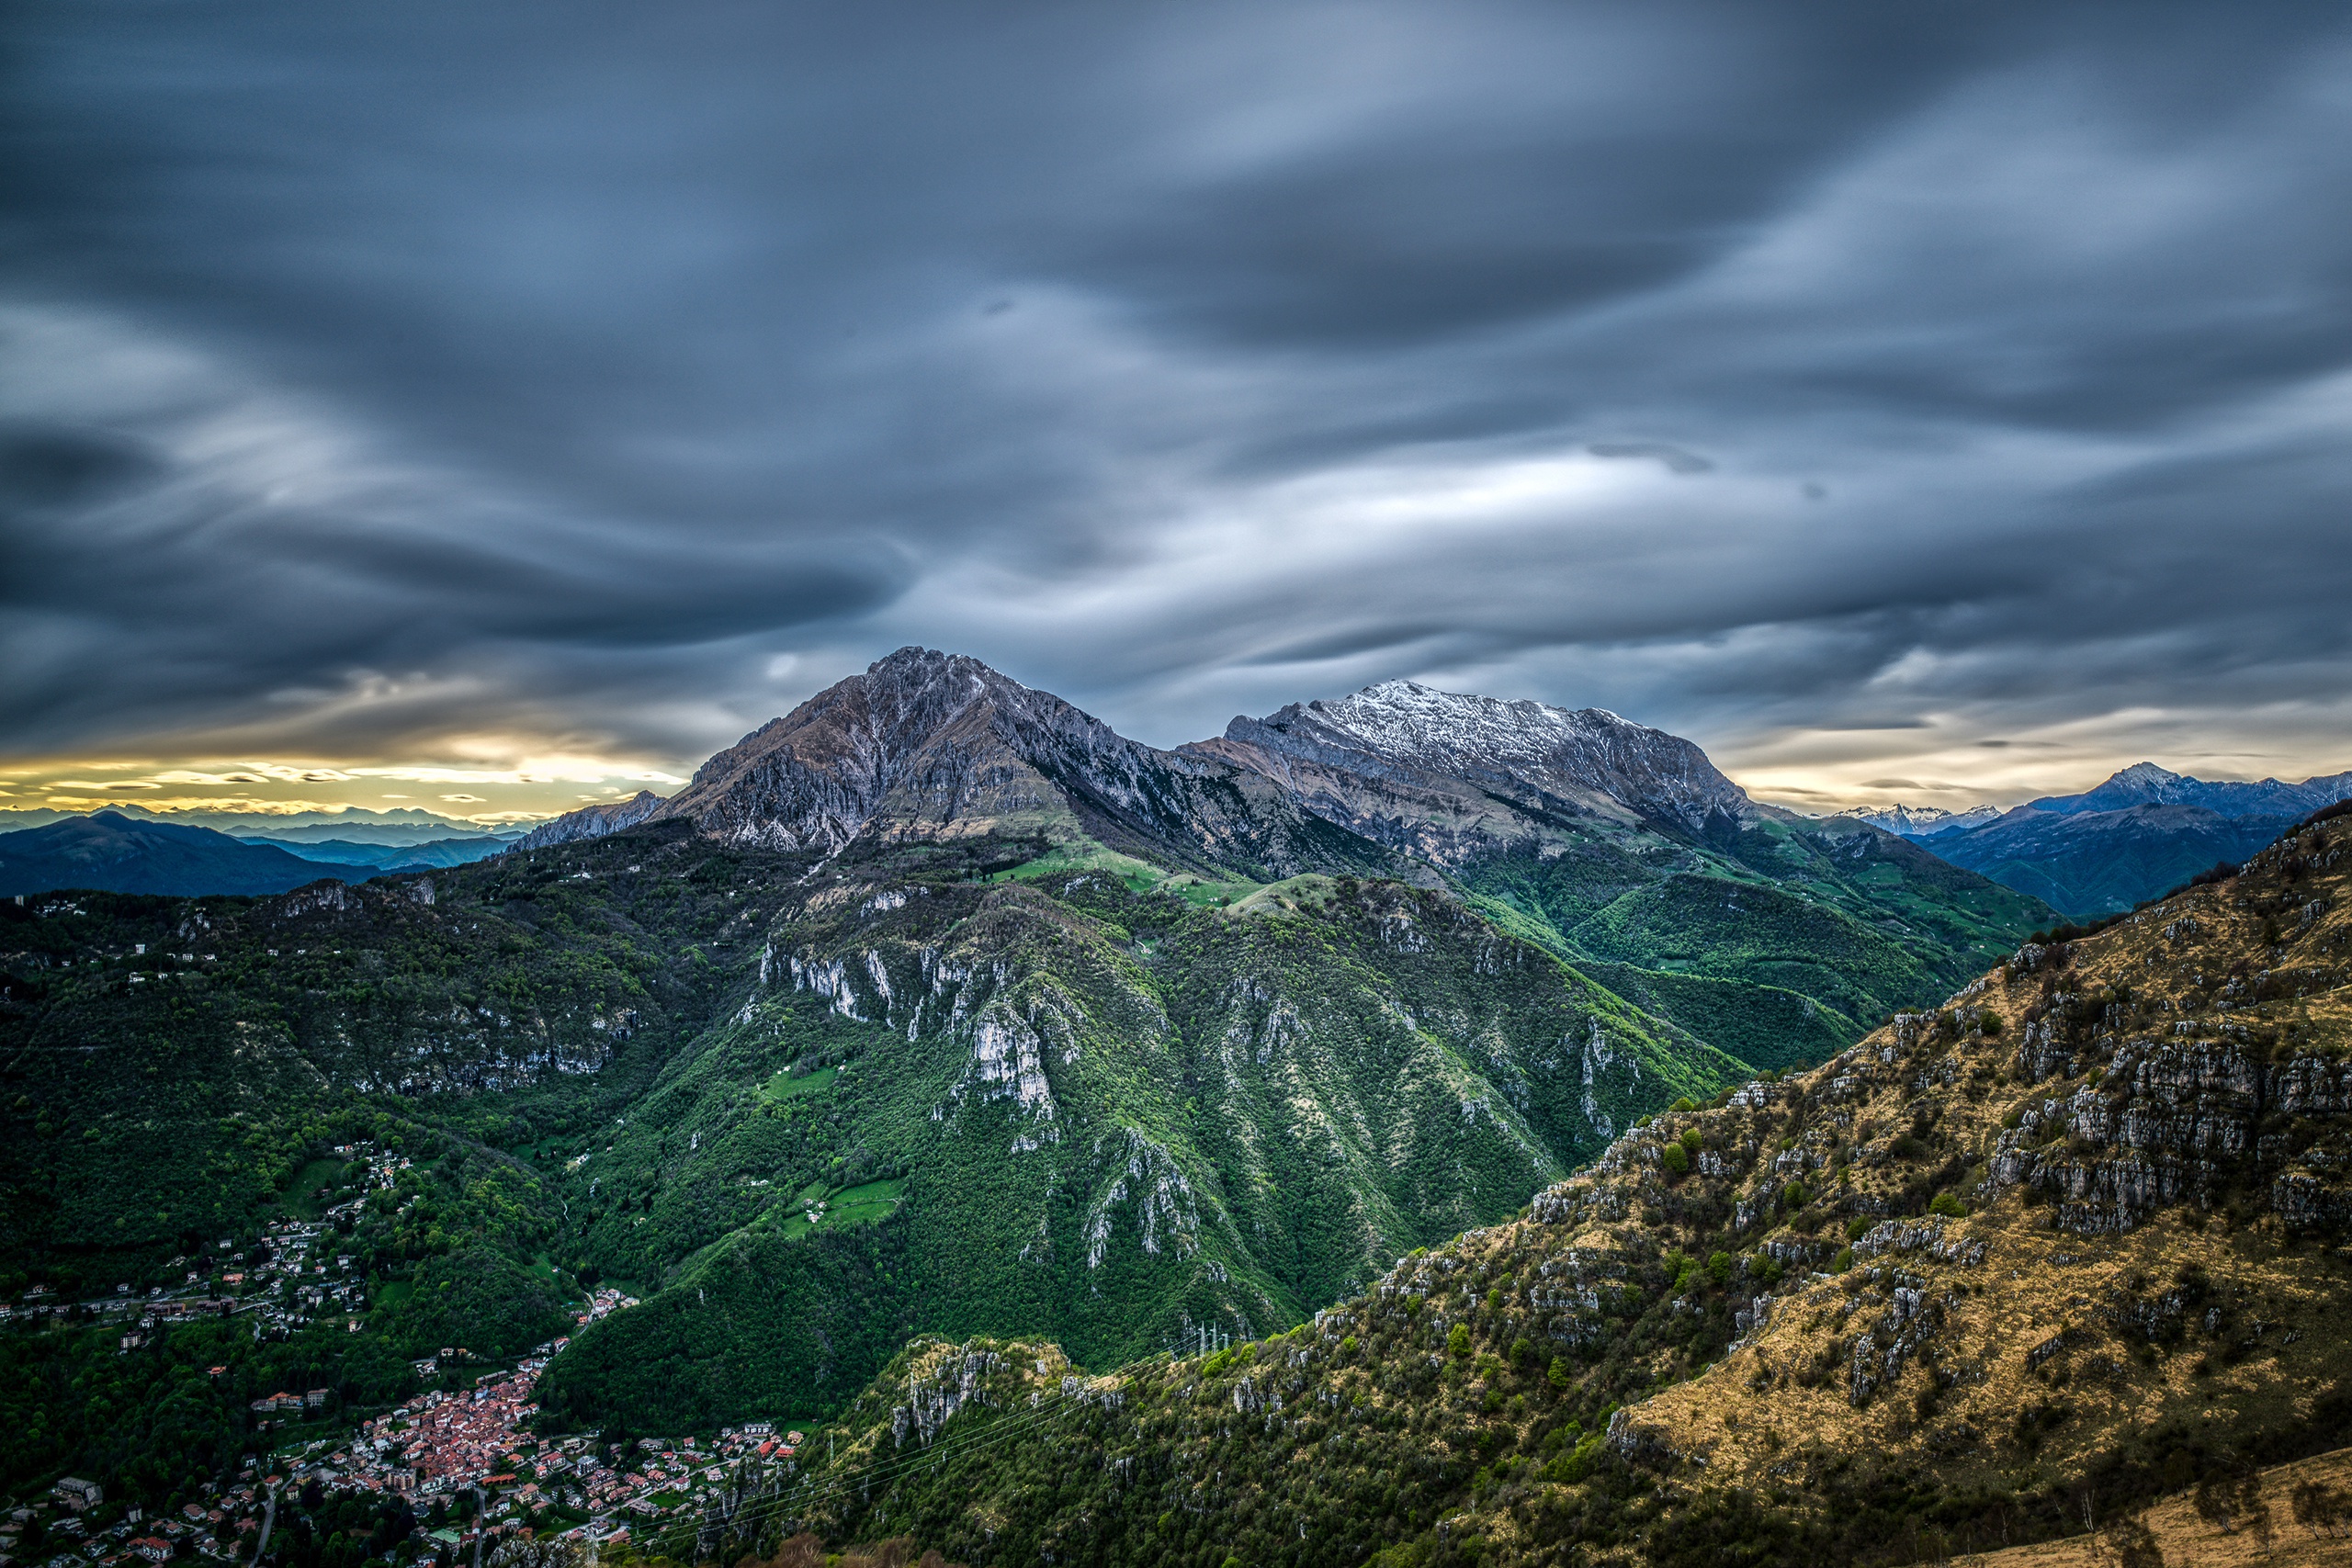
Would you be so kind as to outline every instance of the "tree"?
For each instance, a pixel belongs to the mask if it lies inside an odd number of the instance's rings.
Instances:
[[[2230,1535],[2243,1529],[2253,1534],[2266,1554],[2271,1551],[2275,1534],[2271,1514],[2262,1495],[2260,1472],[2249,1470],[2235,1476],[2211,1472],[2199,1482],[2192,1500],[2199,1517]]]
[[[1447,1340],[1449,1351],[1455,1357],[1465,1359],[1471,1354],[1471,1341],[1467,1325],[1457,1322],[1449,1332]]]
[[[2290,1500],[2293,1519],[2314,1534],[2324,1534],[2333,1539],[2346,1521],[2346,1497],[2343,1494],[2319,1482],[2308,1480],[2295,1485]]]
[[[2115,1558],[2119,1568],[2165,1568],[2165,1559],[2153,1533],[2143,1521],[2135,1517],[2112,1521],[2102,1533],[2103,1542]]]

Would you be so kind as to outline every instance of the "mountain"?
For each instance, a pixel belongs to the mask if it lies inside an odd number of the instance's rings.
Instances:
[[[1928,846],[1936,855],[2079,919],[2121,909],[2157,897],[2219,862],[2235,862],[2297,819],[2352,795],[2352,773],[2313,777],[2301,784],[2199,781],[2143,761],[2118,772],[2093,790],[2073,795],[2043,797],[2003,814],[1982,805],[1961,813],[1895,806],[1841,813]]]
[[[278,893],[328,877],[352,878],[352,870],[299,857],[277,846],[249,843],[209,829],[158,820],[135,820],[111,810],[0,836],[0,896],[74,889],[175,895]]]
[[[1193,754],[1228,758],[1283,781],[1334,820],[1349,819],[1369,837],[1398,839],[1434,862],[1458,859],[1502,835],[1521,840],[1547,814],[1647,818],[1699,831],[1713,818],[1752,817],[1758,809],[1692,743],[1599,709],[1563,710],[1537,703],[1446,694],[1401,679],[1374,685],[1339,701],[1293,705],[1261,719],[1234,718],[1221,740],[1187,748]],[[1390,784],[1400,801],[1418,796],[1424,810],[1404,816],[1366,808],[1365,784]],[[1429,806],[1449,804],[1460,819],[1456,832],[1435,833]],[[1487,797],[1504,815],[1477,811],[1479,798]]]
[[[391,847],[466,841],[510,844],[524,834],[521,828],[483,829],[476,825],[438,818],[420,822],[375,822],[330,818],[320,821],[282,825],[277,818],[225,813],[207,813],[207,823],[243,838],[300,845],[324,842],[355,843]]]
[[[1200,1333],[1279,1331],[1449,1235],[1509,1222],[1531,1192],[1589,1163],[1634,1122],[1780,1064],[1836,1054],[1886,1010],[1949,989],[2052,912],[1860,822],[1812,823],[1748,801],[1689,742],[1610,716],[1383,687],[1177,752],[1154,750],[967,658],[902,649],[713,757],[679,794],[573,813],[478,863],[254,900],[109,896],[0,909],[0,1263],[44,1282],[177,1286],[191,1250],[258,1247],[265,1225],[330,1208],[371,1307],[281,1352],[367,1404],[414,1386],[408,1360],[446,1346],[529,1348],[548,1292],[605,1285],[642,1303],[590,1323],[548,1371],[537,1393],[549,1418],[644,1431],[836,1412],[914,1335],[1046,1335],[1089,1362],[1121,1361]],[[23,1386],[92,1390],[145,1373],[113,1340],[49,1341]],[[130,1460],[79,1448],[65,1416],[24,1427],[8,1475],[85,1463],[121,1477]],[[205,1340],[229,1388],[265,1379],[280,1340]]]
[[[542,849],[618,832],[650,818],[666,804],[663,798],[648,791],[640,791],[627,800],[579,808],[536,826],[523,836],[515,846],[526,851]]]
[[[1913,807],[1896,804],[1882,807],[1856,808],[1837,815],[1855,818],[1915,841],[1986,825],[2003,815],[1997,808],[1981,804],[1958,812],[1932,807]]]
[[[2352,819],[2339,816],[2284,835],[2228,881],[2199,886],[2071,943],[2022,947],[1929,1010],[1903,1016],[1815,1071],[1754,1081],[1644,1122],[1508,1221],[1412,1254],[1292,1330],[1089,1371],[1035,1339],[919,1337],[808,1447],[805,1471],[769,1483],[770,1503],[702,1523],[733,1555],[803,1529],[842,1542],[901,1536],[975,1562],[1548,1563],[1917,1563],[2072,1534],[2197,1484],[2199,1506],[2259,1535],[2234,1478],[2352,1439]]]
[[[454,838],[519,835],[519,828],[487,829],[479,824],[408,807],[379,811],[352,807],[332,812],[311,810],[291,813],[202,809],[162,812],[123,801],[105,808],[130,820],[206,828],[242,838],[261,838],[290,843],[323,839],[384,844],[417,843]],[[82,815],[78,812],[44,808],[0,808],[0,831],[46,826]]]
[[[2048,796],[2028,803],[2032,809],[2061,814],[2105,813],[2140,805],[2177,805],[2199,807],[2232,818],[2262,818],[2284,823],[2352,795],[2352,772],[2311,778],[2297,785],[2268,778],[2256,783],[2203,781],[2172,773],[2148,761],[2121,770],[2090,791],[2072,796]]]
[[[614,830],[633,821],[684,820],[722,841],[833,853],[860,840],[899,843],[1035,832],[1059,845],[1139,854],[1203,871],[1237,871],[1265,881],[1310,870],[1378,869],[1385,858],[1354,835],[1333,832],[1254,773],[1218,761],[1161,751],[1127,739],[1057,697],[1024,687],[970,658],[909,647],[831,688],[709,760],[676,796],[654,806],[645,795],[619,807],[593,807],[535,829],[534,847]]]
[[[1932,997],[2041,921],[2045,909],[1851,818],[1818,822],[1751,800],[1689,741],[1606,713],[1442,693],[1410,682],[1388,682],[1341,699],[1289,706],[1263,718],[1236,717],[1220,739],[1183,748],[1187,754],[1233,762],[1279,783],[1307,811],[1424,865],[1479,900],[1487,911],[1598,976],[1609,964],[1612,987],[1636,987],[1663,1016],[1747,1060],[1778,1066],[1849,1043],[1860,1021]]]
[[[1771,1063],[1810,1058],[1851,1040],[1860,1021],[1927,998],[2052,912],[1851,819],[1819,823],[1750,800],[1690,742],[1606,713],[1449,694],[1405,681],[1233,721],[1222,738],[1164,752],[1126,739],[1080,710],[961,656],[906,648],[804,704],[707,762],[677,796],[584,808],[537,828],[526,845],[571,843],[638,822],[684,820],[723,840],[837,853],[852,843],[937,841],[999,832],[1041,832],[1070,865],[1112,857],[1250,884],[1310,872],[1376,874],[1460,888],[1503,925],[1577,964],[1622,965],[1672,1023],[1725,1048],[1734,1038]]]
[[[415,870],[468,863],[503,852],[511,846],[513,840],[487,836],[431,840],[413,843],[357,841],[334,839],[322,839],[297,841],[300,858],[325,863]],[[240,842],[284,847],[283,841],[271,838],[240,834]]]
[[[2116,810],[2063,813],[2021,807],[1987,826],[1935,839],[1931,848],[1939,857],[2040,899],[2077,919],[2122,909],[2177,887],[2219,863],[2234,863],[2275,837],[2281,824],[2269,818],[2230,818],[2200,807],[2180,804],[2140,804]]]

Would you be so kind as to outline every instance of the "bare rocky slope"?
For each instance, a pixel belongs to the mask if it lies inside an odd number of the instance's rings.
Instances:
[[[818,694],[704,763],[684,790],[632,819],[687,821],[707,836],[735,845],[835,854],[855,841],[906,843],[1029,833],[1060,845],[1097,845],[1199,869],[1239,870],[1267,880],[1306,872],[1382,869],[1385,858],[1366,841],[1333,830],[1260,775],[1221,761],[1161,751],[1128,739],[1058,697],[1023,686],[971,658],[909,647]],[[544,842],[568,841],[632,825],[612,807],[591,807],[540,829]]]
[[[2199,1479],[2342,1445],[2352,1425],[2352,816],[2292,830],[2228,879],[2191,888],[2071,943],[2022,947],[1931,1010],[1900,1017],[1825,1066],[1671,1111],[1620,1137],[1590,1168],[1542,1190],[1518,1218],[1403,1258],[1374,1285],[1284,1336],[1088,1377],[1034,1343],[920,1340],[883,1374],[833,1434],[834,1464],[774,1479],[771,1504],[746,1523],[812,1524],[840,1540],[907,1533],[977,1562],[1908,1562],[2063,1534]]]

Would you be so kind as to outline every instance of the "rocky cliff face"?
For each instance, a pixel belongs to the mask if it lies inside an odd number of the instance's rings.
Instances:
[[[516,843],[515,849],[530,851],[601,837],[627,829],[650,818],[667,804],[662,796],[642,790],[626,801],[583,807],[539,825]]]

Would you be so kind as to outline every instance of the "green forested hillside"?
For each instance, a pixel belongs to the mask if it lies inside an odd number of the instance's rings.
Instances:
[[[1208,908],[1080,872],[1044,886],[850,881],[827,909],[790,924],[799,946],[770,959],[771,983],[681,1062],[579,1167],[595,1187],[578,1267],[673,1284],[646,1306],[596,1325],[550,1375],[548,1398],[584,1416],[627,1406],[690,1426],[755,1410],[813,1408],[869,1370],[911,1329],[993,1334],[1037,1325],[1090,1356],[1119,1359],[1181,1339],[1198,1322],[1245,1335],[1290,1321],[1382,1269],[1397,1252],[1513,1211],[1527,1190],[1586,1158],[1642,1108],[1732,1082],[1745,1067],[1681,1036],[1438,895],[1393,885],[1306,877],[1238,912]],[[890,1209],[864,1237],[813,1204],[890,1181]]]
[[[917,1340],[831,1427],[807,1472],[773,1478],[768,1501],[733,1527],[745,1544],[805,1528],[841,1542],[901,1536],[977,1563],[1572,1564],[1940,1564],[1998,1546],[2075,1535],[2169,1492],[2241,1533],[2246,1562],[2333,1527],[2301,1501],[2293,1523],[2256,1514],[2233,1489],[2254,1469],[2352,1441],[2346,1229],[2352,1229],[2352,858],[2340,820],[2305,824],[2226,881],[2195,888],[2073,943],[2024,946],[1928,1012],[1903,1015],[1823,1066],[1668,1111],[1510,1219],[1401,1258],[1368,1288],[1260,1341],[1084,1371],[1046,1343],[995,1338]],[[2126,1533],[2096,1543],[2113,1561],[2150,1561]]]
[[[1518,916],[1511,927],[1548,944],[1612,990],[1757,1066],[1817,1061],[1893,1010],[1927,1005],[2054,916],[2045,904],[1942,863],[1900,839],[1847,820],[1792,821],[1765,816],[1688,839],[1592,818],[1546,820],[1540,845],[1478,855],[1455,869],[1459,884]]]
[[[1080,814],[1032,833],[1012,818],[819,851],[721,842],[676,819],[449,869],[258,899],[56,896],[1,906],[0,1226],[9,1282],[74,1300],[128,1286],[260,1300],[224,1261],[265,1258],[264,1226],[296,1218],[331,1225],[364,1330],[313,1356],[351,1400],[383,1400],[414,1382],[405,1359],[453,1344],[510,1357],[559,1333],[585,1289],[613,1285],[640,1301],[584,1328],[541,1384],[550,1420],[660,1431],[832,1411],[916,1334],[1046,1337],[1091,1364],[1122,1360],[1212,1331],[1246,1339],[1283,1329],[1383,1275],[1398,1255],[1507,1216],[1647,1113],[1719,1093],[1762,1066],[1818,1059],[2044,910],[1871,832],[1838,840],[1766,819],[1709,837],[1583,818],[1543,852],[1490,855],[1441,874],[1312,818],[1283,829],[1348,840],[1316,863],[1396,874],[1263,875],[1129,832],[1115,852],[1080,829]],[[101,1462],[62,1423],[25,1427],[12,1474]],[[51,1375],[87,1386],[97,1345],[44,1326]],[[235,1370],[323,1331],[299,1314],[228,1354]],[[131,1380],[138,1422],[188,1394],[169,1379]],[[1257,833],[1242,795],[1219,821]],[[219,1386],[225,1429],[250,1431]]]
[[[812,881],[813,857],[724,848],[667,826],[436,874],[254,900],[62,897],[6,908],[12,942],[0,1058],[17,1135],[0,1155],[13,1278],[75,1295],[177,1283],[181,1263],[228,1240],[242,1259],[265,1224],[337,1208],[336,1240],[368,1286],[367,1337],[404,1357],[455,1343],[510,1355],[564,1325],[556,1303],[588,1283],[616,1282],[645,1302],[587,1329],[547,1380],[551,1411],[665,1429],[830,1408],[917,1331],[1049,1333],[1098,1357],[1177,1340],[1197,1324],[1262,1334],[1373,1276],[1400,1251],[1509,1213],[1636,1117],[1682,1094],[1707,1095],[1747,1070],[1440,893],[1398,883],[1306,876],[1270,887],[1170,877],[1146,863],[998,836],[842,855]],[[383,1190],[328,1149],[358,1140],[409,1162]]]

